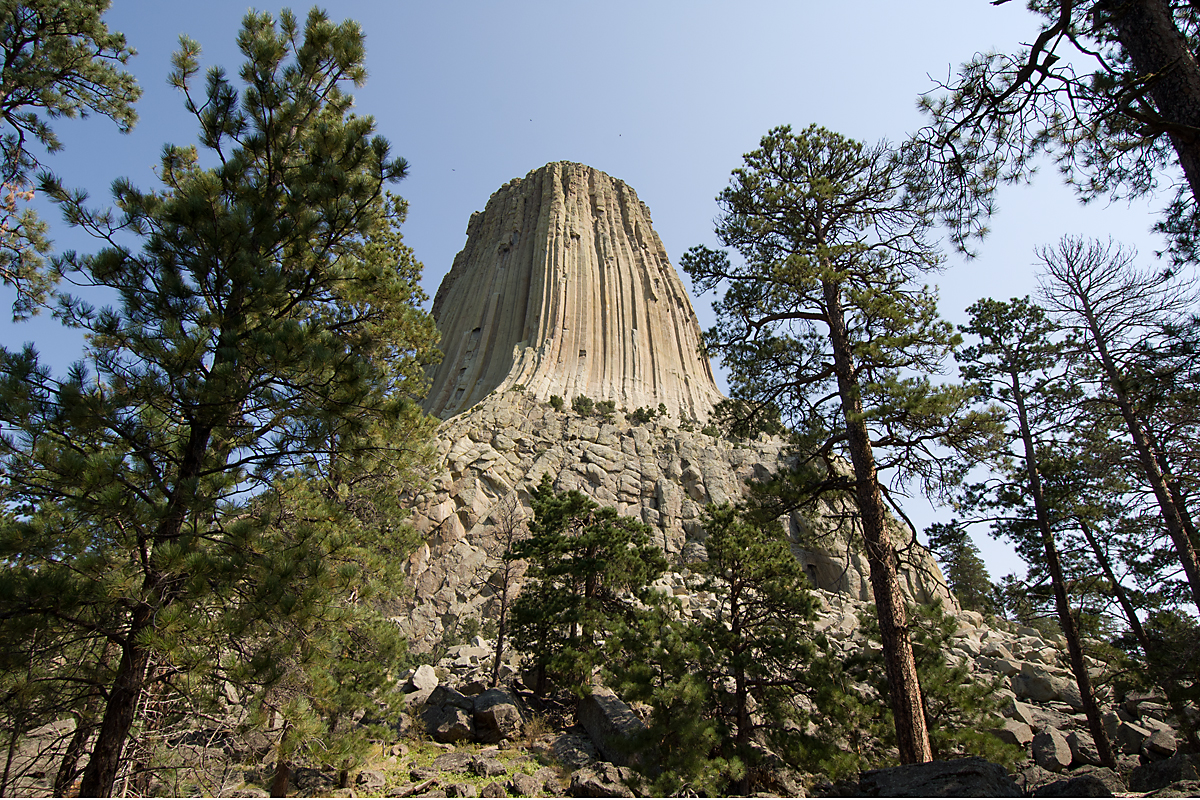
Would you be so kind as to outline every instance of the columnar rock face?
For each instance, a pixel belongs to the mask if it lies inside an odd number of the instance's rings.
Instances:
[[[650,225],[648,211],[629,187],[590,167],[566,162],[551,164],[501,188],[468,226],[468,242],[440,287],[433,307],[446,358],[436,373],[426,409],[447,419],[438,430],[439,467],[413,501],[413,523],[426,541],[406,565],[414,596],[400,623],[418,650],[454,634],[464,619],[489,620],[499,612],[496,590],[502,575],[505,519],[528,520],[531,489],[549,474],[557,491],[575,490],[651,526],[654,539],[674,566],[661,587],[703,615],[711,598],[689,599],[686,587],[689,566],[704,558],[703,508],[709,503],[738,502],[752,478],[763,479],[782,468],[791,456],[785,440],[765,436],[755,440],[728,441],[700,424],[721,398],[706,360],[699,355],[700,329],[685,290]],[[851,509],[826,507],[816,514],[793,513],[786,522],[794,551],[815,587],[858,601],[870,600],[869,566],[839,524]],[[907,595],[918,602],[940,597],[955,605],[934,562],[923,549],[904,555],[900,570]],[[614,402],[613,410],[591,413],[549,404],[552,394],[570,400],[577,395]],[[655,409],[653,414],[632,414],[638,407]],[[856,628],[852,614],[838,623]]]
[[[444,419],[468,409],[494,391],[518,386],[541,401],[558,394],[569,402],[577,395],[614,402],[619,410],[665,405],[674,418],[705,420],[720,396],[707,360],[699,355],[700,329],[685,290],[651,224],[649,210],[629,186],[593,168],[570,162],[554,162],[508,183],[490,198],[484,211],[471,216],[466,243],[437,292],[432,309],[442,335],[443,361],[433,375],[425,410]]]

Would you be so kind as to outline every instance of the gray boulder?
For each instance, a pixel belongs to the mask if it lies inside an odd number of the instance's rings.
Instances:
[[[1119,776],[1110,769],[1101,768],[1072,775],[1071,777],[1041,786],[1032,793],[1032,797],[1112,797],[1127,791]]]
[[[1116,727],[1115,736],[1112,737],[1115,745],[1123,752],[1131,754],[1136,754],[1140,753],[1144,744],[1151,735],[1150,731],[1134,723],[1122,721]]]
[[[1020,674],[1012,676],[1011,680],[1012,688],[1017,697],[1029,700],[1035,703],[1045,703],[1059,699],[1060,692],[1059,687],[1060,680],[1042,667],[1026,662],[1023,666]]]
[[[1034,734],[1029,725],[1013,720],[1005,720],[1001,727],[992,731],[1001,741],[1023,748],[1033,740]]]
[[[1191,798],[1200,797],[1200,780],[1184,780],[1169,785],[1146,795],[1146,797],[1152,798],[1171,797],[1178,797]]]
[[[439,681],[433,667],[427,664],[424,664],[417,667],[409,681],[409,683],[414,690],[427,690],[431,691],[439,685]]]
[[[571,774],[568,796],[577,797],[630,798],[635,796],[626,783],[634,777],[631,769],[604,762],[597,762],[594,766],[578,770]]]
[[[476,758],[474,754],[463,751],[451,751],[435,758],[431,766],[435,771],[464,772],[469,771]]]
[[[1002,710],[1002,714],[1006,717],[1015,721],[1023,723],[1031,727],[1035,727],[1035,719],[1029,706],[1014,699],[1010,699]]]
[[[1036,735],[1032,741],[1032,747],[1034,759],[1037,765],[1052,772],[1061,772],[1069,767],[1073,757],[1067,738],[1057,730],[1049,729]]]
[[[1086,733],[1078,731],[1071,731],[1066,737],[1072,756],[1072,767],[1078,767],[1084,765],[1100,766],[1101,764],[1097,748],[1092,737]]]
[[[497,743],[504,739],[514,739],[520,735],[523,723],[517,699],[510,691],[500,688],[494,688],[483,692],[474,699],[474,718],[477,740],[484,743]]]
[[[540,780],[533,776],[522,773],[516,773],[511,779],[508,784],[509,791],[520,797],[534,797],[538,796],[542,793],[544,785],[544,781]]]
[[[474,699],[463,694],[455,689],[445,685],[438,685],[428,697],[426,704],[430,706],[453,706],[468,711],[472,711],[474,707]]]
[[[1134,769],[1129,778],[1129,790],[1135,792],[1148,792],[1163,789],[1176,782],[1200,780],[1200,774],[1192,758],[1182,753],[1178,753],[1171,758],[1146,764]]]
[[[862,795],[870,797],[1021,797],[1021,790],[1003,767],[976,757],[962,759],[915,764],[864,772],[860,777],[859,790]]]
[[[358,790],[376,794],[382,793],[386,785],[386,776],[380,770],[364,769],[356,775],[355,783]]]
[[[446,743],[453,743],[473,740],[474,734],[472,723],[472,716],[467,710],[453,705],[441,706],[428,705],[422,715],[422,719],[426,726],[426,730],[435,741]]]
[[[1171,757],[1177,750],[1178,746],[1175,736],[1169,731],[1158,729],[1152,732],[1146,739],[1143,746],[1147,756],[1152,760],[1160,760]]]
[[[1055,682],[1059,700],[1067,704],[1076,711],[1080,712],[1084,710],[1084,705],[1081,694],[1076,681],[1072,680],[1060,680]]]
[[[604,687],[595,687],[592,693],[581,701],[578,710],[578,720],[603,758],[619,766],[628,766],[639,759],[633,752],[633,738],[645,730],[645,726],[629,706],[611,690]]]
[[[481,777],[494,777],[506,774],[507,769],[502,762],[494,758],[483,756],[476,756],[470,765],[470,771]]]

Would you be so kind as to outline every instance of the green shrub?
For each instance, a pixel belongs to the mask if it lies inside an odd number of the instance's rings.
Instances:
[[[593,414],[595,406],[594,401],[590,398],[584,395],[577,395],[572,402],[572,409],[582,416],[589,416]]]
[[[549,403],[556,411],[562,411],[565,402],[563,397],[556,395],[551,395]]]
[[[634,424],[645,424],[659,417],[664,417],[669,415],[665,404],[660,403],[657,409],[646,407],[639,407],[628,415],[628,419]]]

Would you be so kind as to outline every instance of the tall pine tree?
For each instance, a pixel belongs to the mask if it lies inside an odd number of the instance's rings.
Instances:
[[[108,290],[114,305],[97,310],[80,297],[58,293],[58,315],[87,336],[87,357],[64,377],[52,377],[32,349],[0,352],[0,470],[5,501],[21,511],[3,542],[5,619],[37,617],[50,629],[111,643],[116,652],[102,684],[96,734],[79,792],[93,796],[110,795],[148,683],[177,674],[178,637],[201,638],[232,602],[266,531],[243,513],[247,499],[315,463],[333,467],[337,458],[383,448],[402,455],[423,429],[413,402],[435,334],[418,307],[417,265],[397,239],[405,205],[383,189],[406,172],[368,116],[355,115],[345,86],[365,80],[363,33],[353,21],[336,24],[314,9],[302,26],[292,14],[247,14],[237,41],[244,56],[240,90],[221,69],[210,69],[202,96],[195,94],[199,46],[184,37],[171,74],[199,128],[198,146],[164,148],[158,190],[144,192],[121,180],[114,185],[116,211],[92,211],[83,196],[47,182],[70,222],[96,233],[105,243],[95,254],[66,254],[53,265],[74,283]],[[398,438],[381,442],[371,433],[391,428]]]
[[[813,433],[817,457],[824,459],[839,491],[852,494],[878,612],[901,759],[906,762],[929,761],[931,756],[898,572],[898,556],[888,521],[889,471],[900,484],[911,479],[936,492],[948,478],[947,461],[932,453],[933,442],[965,445],[979,429],[965,411],[965,394],[952,387],[934,385],[925,375],[939,371],[955,338],[951,327],[937,316],[935,293],[919,281],[940,266],[940,254],[927,237],[930,221],[925,202],[904,192],[902,167],[886,145],[871,148],[815,126],[795,134],[786,126],[769,131],[717,199],[722,209],[715,231],[723,244],[736,250],[741,260],[705,247],[692,248],[680,261],[701,292],[725,286],[725,294],[714,306],[719,321],[704,340],[729,369],[732,394],[748,409],[781,414],[795,428]]]
[[[981,502],[1006,509],[1016,516],[1008,523],[1014,539],[1030,538],[1040,546],[1042,561],[1050,577],[1058,620],[1066,639],[1071,668],[1078,685],[1090,731],[1104,766],[1115,767],[1115,760],[1095,697],[1083,652],[1079,626],[1070,604],[1062,556],[1055,532],[1062,512],[1048,500],[1040,462],[1056,437],[1063,437],[1069,415],[1063,411],[1077,404],[1078,396],[1066,373],[1063,343],[1044,312],[1025,298],[1005,303],[985,298],[970,306],[971,322],[962,329],[979,340],[957,353],[963,377],[979,386],[981,398],[1001,405],[1008,413],[1011,445],[998,449],[988,461],[1003,477],[981,496]]]

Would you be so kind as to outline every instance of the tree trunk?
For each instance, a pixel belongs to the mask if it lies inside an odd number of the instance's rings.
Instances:
[[[1166,131],[1194,198],[1200,203],[1200,66],[1174,21],[1171,5],[1163,0],[1109,0],[1107,5],[1118,40],[1140,77],[1148,80],[1148,93],[1160,115],[1171,128]]]
[[[1066,640],[1070,664],[1079,690],[1089,728],[1103,766],[1116,770],[1117,766],[1099,708],[1096,701],[1084,658],[1080,636],[1066,590],[1066,584],[1043,493],[1035,449],[1025,403],[1025,399],[1018,375],[1014,371],[1010,376],[1014,402],[1017,410],[1020,435],[1023,444],[1025,467],[1029,491],[1034,503],[1035,513],[1053,589],[1057,614]]]
[[[77,766],[80,757],[84,754],[87,742],[95,728],[95,724],[91,717],[93,704],[90,700],[83,710],[77,717],[76,727],[65,751],[55,778],[52,792],[55,797],[66,797],[79,771]]]
[[[12,765],[14,761],[24,722],[24,713],[18,715],[10,732],[3,773],[0,777],[0,797],[8,797],[8,786]]]
[[[152,622],[153,610],[143,602],[135,609],[113,685],[109,690],[105,712],[100,724],[98,734],[82,778],[79,792],[81,797],[110,797],[117,776],[125,743],[134,719],[150,659],[150,653],[139,641],[140,635]]]
[[[492,668],[491,684],[494,688],[499,686],[499,673],[504,649],[507,624],[508,594],[510,580],[509,573],[510,565],[506,562],[500,590],[500,596],[495,653]]]
[[[1113,593],[1121,607],[1132,630],[1148,661],[1155,649],[1150,641],[1122,584],[1118,581],[1107,556],[1103,551],[1086,521],[1078,518],[1077,522],[1100,566],[1111,586]],[[1166,683],[1161,687],[1180,725],[1185,739],[1194,752],[1200,752],[1200,740],[1194,726],[1190,724],[1184,703],[1180,699],[1181,687],[1172,679],[1166,677]]]
[[[154,548],[177,540],[183,531],[184,521],[194,505],[194,483],[201,473],[213,425],[199,425],[191,428],[167,509],[148,547],[150,552],[148,570],[142,585],[141,596],[145,599],[135,607],[122,649],[122,656],[113,685],[109,690],[107,705],[92,752],[81,782],[80,796],[99,797],[111,796],[126,739],[135,717],[139,698],[144,686],[151,653],[140,641],[142,633],[152,626],[157,612],[172,603],[178,595],[180,579],[161,572],[156,568]]]
[[[1194,604],[1200,611],[1200,560],[1191,537],[1185,528],[1179,510],[1183,499],[1175,497],[1160,466],[1160,458],[1134,408],[1123,381],[1121,373],[1101,333],[1101,327],[1090,298],[1082,290],[1076,293],[1095,348],[1097,357],[1134,445],[1139,464],[1153,492],[1169,535],[1174,545],[1190,587]]]
[[[886,527],[886,514],[878,483],[873,451],[863,414],[860,389],[853,362],[852,345],[846,325],[838,285],[823,279],[822,284],[829,327],[830,342],[846,428],[849,451],[855,478],[855,491],[878,618],[900,759],[902,763],[924,763],[932,760],[932,751],[924,717],[924,707],[906,616],[906,604],[899,583],[896,554]]]
[[[270,792],[270,797],[287,797],[290,786],[290,778],[292,770],[292,766],[290,762],[281,755],[277,761]]]

